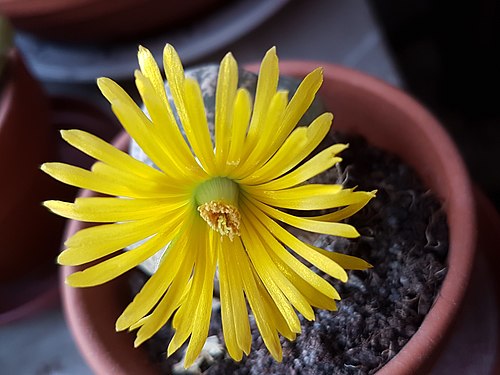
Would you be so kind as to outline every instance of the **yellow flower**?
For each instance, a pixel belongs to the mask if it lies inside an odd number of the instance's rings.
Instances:
[[[228,53],[221,63],[217,83],[215,113],[215,146],[212,142],[200,88],[196,81],[185,77],[180,59],[171,45],[164,48],[164,68],[186,141],[170,107],[160,71],[150,52],[140,46],[138,55],[140,70],[135,72],[136,84],[148,113],[148,118],[119,85],[107,78],[98,79],[98,85],[125,129],[159,169],[148,166],[92,135],[78,130],[61,131],[63,138],[70,144],[98,160],[89,171],[61,163],[45,163],[41,169],[62,182],[112,196],[106,197],[78,198],[75,202],[47,201],[44,205],[57,214],[71,219],[105,224],[84,229],[68,239],[57,261],[63,265],[80,265],[113,254],[110,258],[68,277],[67,284],[76,287],[87,287],[104,283],[133,268],[167,246],[159,267],[116,322],[116,330],[138,329],[135,345],[139,345],[153,335],[171,318],[175,333],[168,347],[168,355],[174,352],[190,337],[183,365],[188,366],[197,358],[206,340],[211,317],[214,277],[218,271],[223,332],[228,353],[236,360],[249,353],[252,339],[248,316],[247,301],[265,344],[274,358],[281,361],[282,355],[279,333],[292,341],[301,330],[297,311],[310,321],[315,317],[313,307],[334,310],[340,297],[334,287],[295,257],[296,255],[327,274],[344,282],[348,279],[345,269],[365,269],[371,266],[361,259],[324,250],[305,243],[287,231],[283,225],[312,232],[352,238],[359,236],[355,228],[339,221],[358,211],[374,196],[374,192],[359,192],[334,184],[303,184],[342,160],[336,155],[347,145],[336,144],[305,160],[329,132],[333,116],[329,113],[322,114],[306,127],[295,126],[311,104],[322,82],[322,69],[316,69],[305,78],[290,102],[287,92],[277,91],[279,72],[275,48],[269,50],[262,61],[252,111],[252,97],[246,89],[238,87],[238,67],[232,55]],[[286,210],[330,210],[320,216],[297,216]],[[138,247],[124,253],[119,250],[145,239]]]

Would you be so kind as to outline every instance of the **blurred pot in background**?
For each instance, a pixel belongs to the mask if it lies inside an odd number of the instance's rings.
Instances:
[[[74,195],[74,190],[59,186],[38,169],[42,161],[55,158],[56,146],[56,134],[51,125],[51,115],[49,99],[40,85],[26,68],[22,56],[12,44],[12,34],[6,21],[0,17],[1,38],[0,57],[0,191],[0,290],[0,324],[16,319],[27,314],[28,310],[37,309],[49,300],[53,302],[57,293],[50,293],[43,302],[38,300],[34,306],[26,307],[27,301],[32,301],[48,291],[49,285],[54,285],[55,260],[58,250],[64,221],[49,214],[40,202],[57,192],[66,196]]]
[[[16,28],[45,38],[62,41],[95,42],[100,42],[121,40],[174,27],[184,23],[191,22],[196,18],[222,5],[228,0],[189,0],[179,1],[157,0],[118,0],[111,1],[89,0],[0,0],[0,12],[10,19]]]

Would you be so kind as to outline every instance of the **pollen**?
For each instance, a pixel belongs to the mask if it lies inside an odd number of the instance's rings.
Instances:
[[[221,236],[228,236],[231,241],[233,240],[235,236],[240,236],[239,227],[240,229],[241,216],[237,208],[227,203],[220,201],[210,201],[199,206],[198,209],[200,215],[208,224],[211,228],[221,234]]]

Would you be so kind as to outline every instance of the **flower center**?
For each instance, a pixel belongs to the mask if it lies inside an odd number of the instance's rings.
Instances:
[[[240,236],[239,228],[241,220],[241,216],[238,210],[238,198],[239,192],[238,185],[231,180],[223,177],[217,177],[203,183],[196,189],[195,198],[200,215],[212,229],[216,231],[223,236],[228,236],[231,242],[235,236]]]

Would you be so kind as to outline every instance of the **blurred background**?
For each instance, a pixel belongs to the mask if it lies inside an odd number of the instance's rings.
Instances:
[[[500,175],[498,171],[500,138],[499,71],[499,6],[496,0],[465,2],[422,0],[197,0],[172,1],[162,0],[0,0],[0,13],[11,20],[14,34],[13,44],[18,52],[14,61],[27,67],[20,70],[25,77],[22,88],[17,90],[17,102],[24,104],[17,109],[33,127],[24,129],[20,137],[25,137],[13,149],[36,147],[38,127],[45,121],[50,128],[84,128],[110,141],[120,128],[95,83],[96,77],[105,76],[115,79],[133,96],[138,96],[133,83],[133,72],[137,67],[137,46],[141,44],[150,49],[159,62],[165,42],[171,43],[179,53],[186,68],[211,61],[217,63],[230,50],[241,64],[260,61],[266,50],[275,45],[280,59],[304,59],[341,64],[369,74],[407,91],[421,102],[438,117],[455,141],[466,162],[473,179],[500,210]],[[49,254],[47,267],[22,281],[16,279],[18,259],[0,269],[0,337],[0,374],[91,374],[78,352],[58,304],[57,270],[53,261],[55,254]],[[14,211],[0,212],[0,229],[3,237],[14,215],[28,215]],[[0,73],[4,57],[13,55],[4,45],[8,37],[6,29],[0,28]],[[55,141],[54,146],[72,162],[90,163]],[[55,243],[54,252],[58,252],[63,222],[54,223]],[[57,157],[44,150],[31,163],[35,165]],[[0,168],[8,164],[11,154],[0,148]],[[9,248],[1,254],[3,258],[24,252]],[[8,77],[0,75],[0,90],[7,86]],[[47,107],[38,109],[31,105],[35,100]],[[23,145],[27,138],[33,138],[33,146]],[[21,231],[15,238],[27,238],[26,231]],[[5,269],[10,269],[14,276],[8,279]],[[29,256],[34,266],[43,264]],[[30,352],[30,361],[25,360],[25,352]],[[35,180],[34,187],[46,182]],[[71,196],[75,191],[60,192]],[[0,142],[1,147],[13,142]]]
[[[469,170],[473,178],[489,195],[495,202],[497,210],[500,206],[500,174],[496,172],[499,159],[498,151],[500,144],[500,110],[498,89],[500,85],[500,58],[498,52],[500,48],[500,23],[499,2],[494,0],[479,0],[472,3],[424,0],[412,0],[401,2],[393,0],[370,0],[370,5],[381,28],[391,54],[406,88],[410,92],[435,113],[453,136],[469,166]]]

